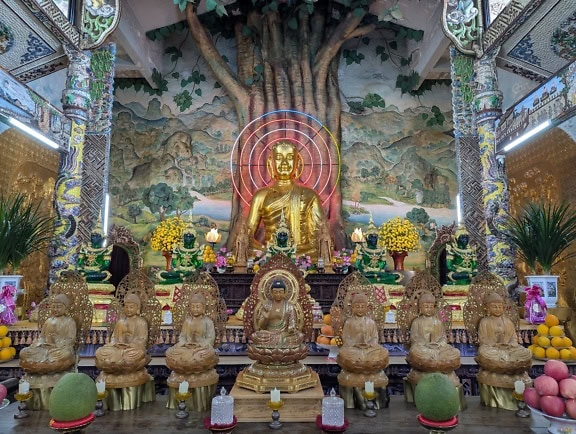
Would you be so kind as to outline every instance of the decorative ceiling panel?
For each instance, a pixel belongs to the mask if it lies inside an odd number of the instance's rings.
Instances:
[[[494,23],[501,19],[506,20],[506,14],[514,15],[509,21],[512,27],[516,27],[515,31],[508,33],[504,32],[500,38],[494,38],[493,32],[489,29],[486,35],[502,45],[496,61],[498,66],[525,77],[534,81],[542,82],[561,69],[576,59],[576,0],[547,0],[529,2],[518,17],[513,7],[507,7]],[[492,49],[495,45],[487,47],[484,39],[484,46],[487,50]]]

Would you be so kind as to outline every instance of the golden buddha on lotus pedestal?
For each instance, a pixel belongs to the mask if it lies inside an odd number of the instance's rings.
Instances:
[[[302,275],[290,259],[283,255],[275,255],[255,275],[250,296],[247,300],[244,318],[244,332],[249,341],[247,351],[250,359],[257,361],[237,375],[236,385],[257,392],[266,392],[275,388],[287,392],[295,392],[316,386],[320,382],[317,374],[308,367],[299,362],[308,356],[307,342],[311,340],[312,328],[312,310]]]
[[[532,363],[531,351],[519,344],[517,332],[519,321],[518,310],[509,297],[506,288],[498,277],[485,271],[472,280],[468,300],[464,307],[464,316],[465,324],[469,334],[478,345],[476,360],[480,368],[477,378],[480,388],[481,401],[485,406],[496,407],[511,410],[517,410],[517,403],[513,396],[516,381],[523,381],[527,387],[532,383],[528,373]]]
[[[271,184],[256,191],[252,200],[247,221],[248,237],[254,249],[265,250],[267,244],[276,234],[283,213],[294,242],[297,249],[297,255],[309,255],[315,264],[319,255],[319,244],[317,238],[323,225],[327,225],[327,221],[320,198],[315,191],[296,182],[303,163],[295,143],[289,140],[282,140],[275,144],[267,161],[267,168],[273,180]],[[265,232],[262,242],[254,238],[261,223]]]

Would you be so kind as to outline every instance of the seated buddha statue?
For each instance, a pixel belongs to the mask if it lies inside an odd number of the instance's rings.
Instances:
[[[67,315],[67,310],[70,306],[70,299],[64,294],[57,294],[51,303],[51,316],[43,323],[38,340],[20,351],[19,359],[20,365],[26,373],[39,374],[55,373],[65,371],[73,367],[76,361],[75,344],[77,333],[77,325],[74,319]]]
[[[385,271],[386,265],[386,249],[378,246],[378,231],[371,217],[369,225],[365,235],[365,242],[357,245],[356,260],[355,266],[362,274],[373,282],[388,284],[394,284],[400,276],[396,274]]]
[[[531,367],[531,351],[519,344],[516,329],[513,323],[504,313],[504,301],[501,295],[495,292],[487,294],[484,301],[487,314],[480,320],[478,328],[478,339],[479,345],[476,360],[483,370],[497,373],[508,374],[523,373]]]
[[[368,311],[368,298],[364,293],[353,294],[351,301],[352,309],[352,316],[346,319],[343,326],[341,335],[342,343],[337,359],[338,364],[342,367],[342,371],[337,378],[342,385],[341,379],[346,383],[350,373],[367,374],[377,374],[388,365],[388,350],[382,347],[379,342],[379,332],[375,321],[367,315]],[[363,386],[363,382],[354,386]]]
[[[197,234],[194,228],[191,220],[189,220],[184,231],[181,242],[173,249],[171,262],[172,270],[159,272],[158,275],[163,283],[178,283],[183,281],[183,280],[202,268],[203,262],[203,257],[204,245],[197,246]]]
[[[214,323],[210,317],[206,314],[206,300],[204,296],[198,293],[193,295],[190,299],[189,307],[190,311],[183,323],[180,332],[178,342],[166,351],[166,365],[173,371],[178,374],[184,375],[201,373],[211,369],[218,364],[219,358],[214,348],[215,338],[215,328]],[[180,381],[175,381],[176,384],[182,382]],[[218,378],[216,373],[216,383]]]
[[[96,228],[90,235],[90,244],[81,246],[78,257],[77,264],[77,269],[85,278],[87,283],[105,283],[110,284],[109,280],[111,275],[108,269],[110,264],[113,245],[104,246],[104,238],[99,223]]]
[[[255,327],[256,331],[249,337],[254,346],[268,348],[273,347],[278,348],[287,347],[302,346],[304,337],[297,327],[295,307],[290,301],[286,300],[286,284],[281,280],[274,280],[271,285],[272,299],[267,301],[263,304],[259,315],[255,319]]]
[[[242,371],[235,380],[237,386],[259,392],[266,392],[275,388],[290,393],[314,387],[320,382],[317,375],[310,367],[299,362],[308,356],[307,342],[311,339],[313,323],[312,311],[303,276],[292,261],[284,255],[277,254],[268,260],[256,273],[251,288],[251,292],[245,304],[244,320],[244,334],[248,337],[247,356],[255,362]]]
[[[315,191],[296,182],[297,174],[302,166],[302,158],[296,147],[296,143],[286,139],[278,142],[273,146],[271,154],[267,160],[267,166],[273,179],[271,184],[258,190],[253,196],[247,221],[248,235],[254,249],[264,250],[266,243],[272,240],[275,236],[283,214],[295,244],[298,250],[298,255],[308,255],[315,263],[318,257],[318,244],[316,238],[318,229],[327,222],[320,198]],[[255,236],[261,223],[264,228],[264,241],[255,240]]]
[[[124,298],[124,305],[123,314],[116,323],[109,343],[97,349],[95,356],[95,365],[101,372],[98,378],[104,380],[109,387],[128,387],[138,385],[148,381],[149,376],[145,368],[146,364],[150,361],[150,357],[147,353],[148,333],[148,323],[141,315],[141,301],[138,295],[131,293]],[[120,380],[113,376],[121,376]]]
[[[477,257],[475,247],[469,246],[469,234],[463,226],[460,226],[452,238],[451,242],[446,245],[446,253],[447,285],[466,285],[470,284],[472,279],[477,273]]]
[[[294,260],[296,256],[296,246],[292,242],[289,229],[286,223],[283,212],[281,218],[275,233],[275,236],[268,242],[266,250],[266,255],[268,259],[276,254],[281,253]]]
[[[436,310],[436,298],[431,292],[425,291],[420,296],[418,302],[419,316],[412,320],[410,328],[410,349],[406,360],[412,368],[407,378],[414,386],[424,374],[430,372],[442,372],[449,376],[457,387],[461,383],[454,372],[460,365],[460,352],[448,343],[446,335],[446,327],[439,317]]]

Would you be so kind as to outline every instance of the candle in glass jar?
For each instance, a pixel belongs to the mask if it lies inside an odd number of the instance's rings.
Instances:
[[[271,402],[280,402],[280,390],[279,390],[276,388],[274,388],[270,393],[271,398]]]
[[[344,424],[344,400],[336,396],[335,390],[333,388],[330,392],[330,396],[323,398],[322,403],[322,425],[325,426],[342,427]]]
[[[212,399],[211,410],[211,425],[230,425],[233,423],[234,411],[234,398],[226,394],[226,390],[223,386],[220,391],[220,394]]]
[[[179,384],[179,392],[180,394],[184,394],[188,392],[189,383],[186,381],[184,381]]]
[[[519,380],[518,380],[514,382],[514,386],[515,392],[516,394],[521,395],[523,394],[525,389],[525,385],[523,381]]]
[[[365,392],[370,393],[374,393],[374,383],[371,381],[366,381],[365,384]]]

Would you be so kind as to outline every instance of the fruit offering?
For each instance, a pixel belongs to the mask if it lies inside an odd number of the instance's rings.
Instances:
[[[216,256],[211,246],[206,246],[203,253],[203,262],[206,263],[215,263],[216,261]]]
[[[544,373],[534,380],[534,387],[526,388],[524,392],[524,401],[531,407],[540,410],[549,416],[558,417],[568,417],[576,420],[576,376],[570,374],[567,365],[563,362],[559,360],[548,360],[544,366]]]
[[[0,362],[6,361],[10,360],[15,357],[16,353],[16,348],[12,346],[12,342],[11,338],[7,336],[8,334],[8,327],[5,325],[0,325]]]
[[[334,336],[333,329],[331,325],[331,318],[329,313],[323,316],[323,324],[320,330],[320,333],[316,339],[316,343],[326,345],[338,345],[337,340]]]
[[[535,358],[540,359],[560,359],[568,361],[576,360],[576,349],[573,345],[572,341],[569,337],[565,336],[563,328],[559,324],[559,320],[555,315],[549,314],[545,317],[545,322],[537,326],[537,334],[532,339],[532,344],[529,348]]]

